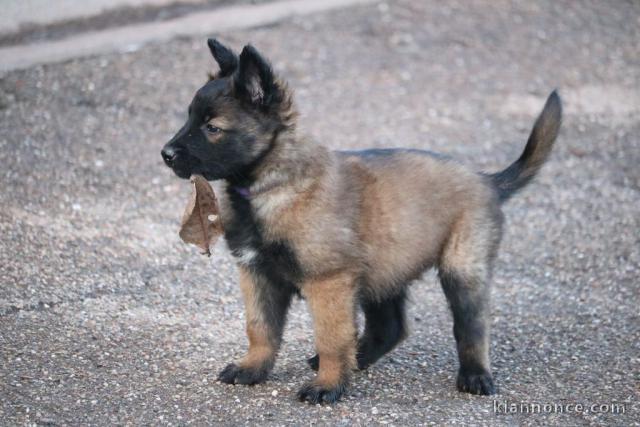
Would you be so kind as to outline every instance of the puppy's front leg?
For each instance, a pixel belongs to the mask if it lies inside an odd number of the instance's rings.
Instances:
[[[307,300],[314,322],[316,347],[319,358],[319,370],[315,379],[302,387],[298,393],[298,399],[315,403],[325,402],[332,403],[338,400],[345,390],[352,371],[356,365],[355,288],[353,276],[347,274],[339,274],[329,278],[311,281],[303,285],[302,294]]]
[[[293,287],[282,284],[274,284],[261,277],[252,275],[249,271],[240,267],[240,285],[245,303],[246,317],[246,330],[249,341],[249,348],[247,354],[238,362],[229,364],[219,375],[219,381],[230,384],[255,384],[265,381],[275,362],[276,355],[281,343],[282,334],[286,319],[286,315],[293,292]]]

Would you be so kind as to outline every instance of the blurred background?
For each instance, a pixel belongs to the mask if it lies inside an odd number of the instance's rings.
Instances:
[[[148,424],[406,424],[637,425],[640,369],[640,168],[640,5],[637,1],[413,0],[293,0],[289,1],[171,0],[4,0],[0,1],[0,266],[0,419],[5,425]],[[349,395],[334,407],[310,407],[294,401],[295,390],[312,375],[304,360],[314,352],[311,324],[303,301],[294,302],[280,358],[267,384],[246,388],[217,384],[216,373],[245,350],[244,318],[234,263],[222,241],[207,259],[180,241],[177,227],[190,190],[161,163],[160,149],[183,123],[189,101],[215,67],[205,42],[212,35],[239,51],[248,42],[256,46],[295,89],[301,132],[332,148],[409,147],[443,152],[479,170],[496,171],[518,157],[548,93],[557,88],[566,106],[563,127],[552,157],[535,182],[505,206],[506,232],[494,277],[492,360],[501,402],[622,405],[624,414],[605,409],[569,414],[495,414],[494,400],[455,392],[456,354],[446,302],[432,273],[411,287],[410,338],[368,371],[356,374]]]

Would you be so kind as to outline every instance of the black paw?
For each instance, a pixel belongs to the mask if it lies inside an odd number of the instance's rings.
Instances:
[[[377,360],[371,360],[371,358],[368,353],[363,350],[359,349],[356,355],[357,368],[360,370],[364,370],[366,369]]]
[[[307,360],[308,365],[310,366],[312,370],[317,371],[318,371],[319,367],[319,357],[316,353],[316,355],[308,359]]]
[[[334,403],[339,400],[346,390],[345,384],[343,383],[333,387],[327,387],[311,382],[306,384],[298,391],[297,396],[300,401],[306,401],[312,404],[323,403]]]
[[[457,380],[457,389],[462,392],[466,392],[478,395],[493,395],[497,391],[492,378],[491,374],[485,371],[477,372],[471,372],[460,370]]]
[[[395,335],[391,338],[383,339],[373,337],[365,335],[359,340],[356,354],[357,368],[360,370],[365,370],[394,348],[404,335]]]
[[[233,363],[226,366],[218,375],[218,380],[227,384],[240,384],[251,385],[264,382],[268,376],[269,370],[267,367],[255,368],[243,368]]]

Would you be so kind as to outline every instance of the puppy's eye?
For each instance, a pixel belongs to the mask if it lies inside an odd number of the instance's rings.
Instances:
[[[207,132],[214,134],[220,132],[221,130],[221,129],[216,127],[211,124],[207,124],[206,127]]]

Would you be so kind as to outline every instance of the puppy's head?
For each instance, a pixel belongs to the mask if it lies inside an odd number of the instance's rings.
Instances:
[[[245,46],[238,58],[231,50],[213,39],[209,39],[208,45],[221,70],[198,90],[188,108],[188,117],[186,123],[164,147],[161,154],[165,163],[181,178],[189,178],[191,174],[202,174],[207,180],[228,179],[246,179],[256,165],[272,147],[279,132],[294,126],[295,114],[292,107],[291,96],[285,85],[276,79],[269,64],[256,49],[249,45]]]

